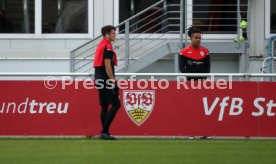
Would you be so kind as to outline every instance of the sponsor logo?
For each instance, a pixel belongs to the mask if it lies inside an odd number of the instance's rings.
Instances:
[[[200,55],[203,56],[205,55],[204,51],[200,51]]]
[[[25,98],[27,99],[25,101],[20,103],[14,102],[0,102],[0,114],[52,114],[67,114],[69,109],[69,104],[68,102],[62,103],[64,102],[57,102],[59,103],[53,102],[40,102],[34,99]]]
[[[203,98],[203,102],[204,110],[206,116],[210,116],[214,114],[217,109],[219,114],[218,119],[218,121],[221,122],[224,120],[225,115],[233,116],[235,117],[243,115],[244,111],[247,110],[251,110],[251,109],[247,109],[243,108],[244,102],[243,98],[238,97],[234,97],[232,98],[228,96],[229,97],[217,97],[213,100],[210,101],[210,98],[206,97]],[[252,116],[255,117],[260,117],[264,116],[271,117],[275,117],[276,115],[275,109],[276,107],[276,102],[273,100],[267,100],[267,99],[263,97],[259,97],[255,99],[253,103],[255,108],[256,109],[252,108],[251,117]]]
[[[152,112],[154,107],[155,101],[155,91],[136,91],[128,90],[130,91],[125,90],[127,91],[123,91],[123,100],[125,109],[127,113],[130,118],[136,125],[140,126],[148,119]]]

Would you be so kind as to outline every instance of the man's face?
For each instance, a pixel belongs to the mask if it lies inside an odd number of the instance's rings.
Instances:
[[[194,33],[191,38],[191,42],[194,47],[196,47],[200,46],[201,42],[201,34],[199,33]]]
[[[109,33],[109,38],[107,38],[111,41],[115,41],[116,37],[116,33],[115,30],[111,30],[110,35]]]

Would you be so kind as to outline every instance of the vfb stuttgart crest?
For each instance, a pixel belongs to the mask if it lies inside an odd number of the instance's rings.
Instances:
[[[155,92],[153,91],[125,91],[123,92],[123,96],[124,106],[126,111],[131,120],[139,126],[143,124],[147,119],[150,115],[152,113],[155,101]]]

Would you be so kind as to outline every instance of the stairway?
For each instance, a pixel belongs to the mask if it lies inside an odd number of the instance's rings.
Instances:
[[[182,23],[180,14],[181,8],[181,1],[177,4],[172,4],[164,5],[165,0],[160,0],[160,1],[137,14],[119,24],[117,28],[118,35],[116,41],[113,42],[113,47],[117,54],[119,61],[119,65],[116,70],[118,72],[129,72],[127,73],[137,72],[172,53],[172,58],[174,58],[182,47],[179,47],[181,38],[181,31],[188,28],[191,18],[189,16],[193,14],[186,15],[185,19],[187,27],[180,24]],[[103,37],[99,36],[89,42],[77,48],[71,52],[70,68],[71,72],[93,72],[92,64],[93,64],[94,53],[97,45]],[[240,54],[244,54],[247,47],[247,43],[234,43],[234,38],[226,39],[225,38],[211,39],[210,40],[203,38],[203,46],[206,46],[210,51],[212,53]],[[239,33],[239,29],[236,30],[231,32],[238,37]],[[236,18],[223,18],[226,20],[232,20]],[[239,25],[234,25],[237,29]],[[188,38],[186,32],[185,38]],[[186,39],[186,43],[190,42]],[[206,6],[206,3],[201,5]],[[221,10],[216,12],[222,12]],[[214,26],[218,26],[216,23]],[[225,24],[221,26],[226,26]]]

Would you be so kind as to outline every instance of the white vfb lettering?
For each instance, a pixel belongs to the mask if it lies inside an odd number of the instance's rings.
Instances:
[[[209,98],[205,97],[203,99],[204,106],[204,110],[206,115],[211,115],[215,108],[220,99],[221,98],[216,98],[209,109],[208,104],[208,99]]]
[[[209,107],[208,98],[204,96],[203,101],[204,111],[206,116],[209,116],[213,114],[217,107],[219,107],[219,112],[218,121],[223,121],[224,116],[226,112],[224,111],[228,109],[229,109],[229,116],[238,116],[242,114],[243,112],[243,104],[244,102],[242,98],[234,98],[226,97],[222,98],[216,97]],[[261,97],[254,99],[254,107],[258,110],[252,111],[251,115],[255,117],[259,117],[265,115],[269,117],[275,117],[276,115],[276,104],[274,100],[269,100],[269,101],[262,97]]]
[[[203,98],[203,103],[204,107],[205,115],[210,116],[214,111],[218,104],[220,108],[218,121],[223,121],[223,119],[225,112],[227,106],[229,106],[230,97],[225,97],[222,99],[221,99],[217,97],[215,99],[210,107],[208,105],[208,98],[206,97]],[[243,100],[240,98],[232,98],[229,110],[229,114],[230,116],[234,116],[241,115],[243,111],[242,104],[243,104]],[[221,103],[218,102],[221,101]]]
[[[239,115],[243,112],[242,103],[243,105],[243,100],[240,98],[233,98],[231,103],[231,107],[230,110],[229,115],[235,116]],[[236,112],[235,110],[236,108]]]
[[[222,121],[223,120],[224,110],[225,112],[225,107],[228,106],[227,100],[228,102],[229,98],[230,97],[225,97],[222,101],[222,103],[220,103],[220,108],[221,106],[219,117],[219,121]]]

